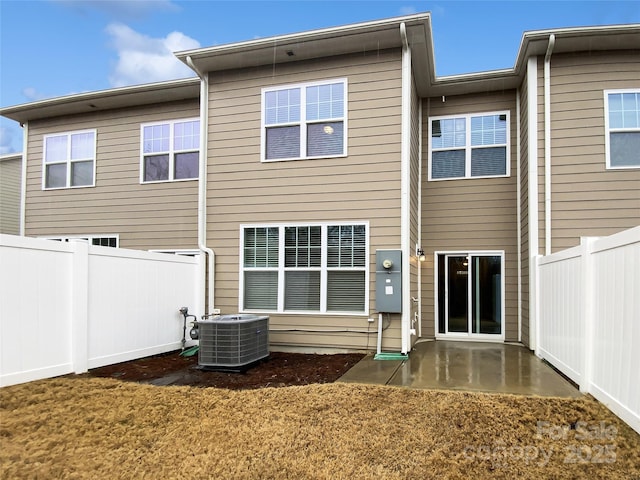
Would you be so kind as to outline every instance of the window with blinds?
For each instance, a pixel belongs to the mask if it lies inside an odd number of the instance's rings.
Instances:
[[[631,168],[640,168],[640,120],[640,89],[632,90],[611,90],[605,91],[605,108],[606,114],[605,118],[606,134],[606,163],[608,169]]]
[[[509,111],[502,112],[441,117],[430,117],[429,122],[429,180],[509,176]]]
[[[363,224],[317,224],[313,225],[246,226],[242,228],[243,257],[242,262],[243,267],[241,284],[243,310],[319,313],[339,312],[346,313],[365,313],[367,303],[367,226]]]
[[[347,83],[345,78],[326,82],[300,84],[283,87],[262,89],[262,160],[267,161],[330,157],[346,155],[346,95]]]

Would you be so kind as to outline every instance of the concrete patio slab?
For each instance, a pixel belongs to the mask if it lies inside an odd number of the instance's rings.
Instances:
[[[441,389],[575,398],[581,396],[579,390],[525,347],[520,345],[474,342],[436,341],[421,341],[415,345],[406,361],[373,360],[373,355],[368,355],[337,381],[352,383],[366,383],[390,385],[421,389]]]

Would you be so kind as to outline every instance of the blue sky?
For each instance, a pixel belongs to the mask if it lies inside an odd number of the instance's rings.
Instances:
[[[437,75],[446,75],[513,67],[523,31],[563,27],[629,23],[640,23],[640,1],[510,1],[490,2],[393,0],[381,1],[271,1],[89,0],[42,0],[36,1],[0,0],[0,106],[5,107],[70,94],[190,76],[191,72],[173,57],[172,51],[208,46],[428,11],[432,13]],[[0,118],[0,155],[23,150],[21,126],[11,120]]]

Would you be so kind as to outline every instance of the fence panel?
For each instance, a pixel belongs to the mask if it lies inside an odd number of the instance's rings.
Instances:
[[[538,259],[540,286],[539,346],[537,353],[577,383],[582,391],[590,393],[640,433],[640,348],[640,284],[640,226],[604,238],[583,240],[583,245]]]
[[[594,276],[593,291],[593,309],[594,313],[592,362],[589,391],[592,395],[610,408],[640,433],[640,319],[640,228],[625,232],[615,238],[604,238],[594,242],[592,255]]]
[[[183,318],[179,311],[179,307],[186,306],[193,312],[197,309],[199,290],[197,260],[191,257],[102,247],[91,247],[89,255],[89,356],[88,361],[89,369],[180,348],[183,334]]]
[[[71,309],[69,288],[73,253],[73,245],[16,236],[0,235],[0,385],[19,383],[65,374],[73,371],[71,351]]]
[[[188,257],[88,245],[84,242],[66,243],[0,234],[0,387],[74,372],[79,373],[95,367],[169,351],[179,348],[183,334],[183,320],[177,309],[186,305],[195,316],[204,313],[203,289],[204,265],[200,256]]]
[[[582,247],[575,247],[569,250],[547,257],[542,258],[539,263],[540,293],[539,354],[575,382],[579,384],[581,380],[582,364],[584,353],[584,330],[583,325],[584,313],[583,309],[584,299],[584,294],[581,283],[583,274],[582,261]]]

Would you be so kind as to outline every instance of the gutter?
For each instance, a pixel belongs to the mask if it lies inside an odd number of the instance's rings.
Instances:
[[[215,255],[214,251],[206,246],[206,224],[207,178],[208,114],[209,84],[208,75],[204,74],[197,69],[189,55],[186,59],[187,63],[201,79],[200,90],[200,137],[198,193],[198,247],[200,251],[207,255],[208,261],[208,274],[207,307],[205,313],[212,312],[215,307],[214,285],[215,279]]]
[[[529,349],[537,351],[538,300],[537,291],[537,258],[539,251],[539,202],[538,197],[539,191],[538,168],[538,77],[538,60],[536,55],[528,58],[527,69],[527,96],[528,118],[527,122],[528,136],[528,170],[527,174],[528,180],[528,197],[527,201],[528,215],[529,293]]]
[[[403,45],[402,49],[401,100],[402,117],[401,122],[401,235],[402,267],[402,279],[403,291],[401,325],[401,354],[409,353],[411,340],[410,318],[411,314],[410,269],[410,259],[412,253],[410,249],[410,197],[409,193],[410,185],[410,130],[411,124],[410,120],[411,108],[411,54],[406,33],[406,26],[403,21],[400,25],[400,33]]]
[[[21,162],[21,178],[20,207],[20,217],[19,236],[25,236],[26,224],[26,198],[27,176],[27,162],[28,140],[28,122],[21,125],[23,128],[23,148]]]
[[[555,35],[550,33],[549,41],[544,61],[544,133],[545,140],[544,144],[545,166],[545,255],[551,255],[551,243],[552,239],[551,230],[552,227],[551,222],[551,134],[550,89],[550,63],[551,57],[555,44]]]

